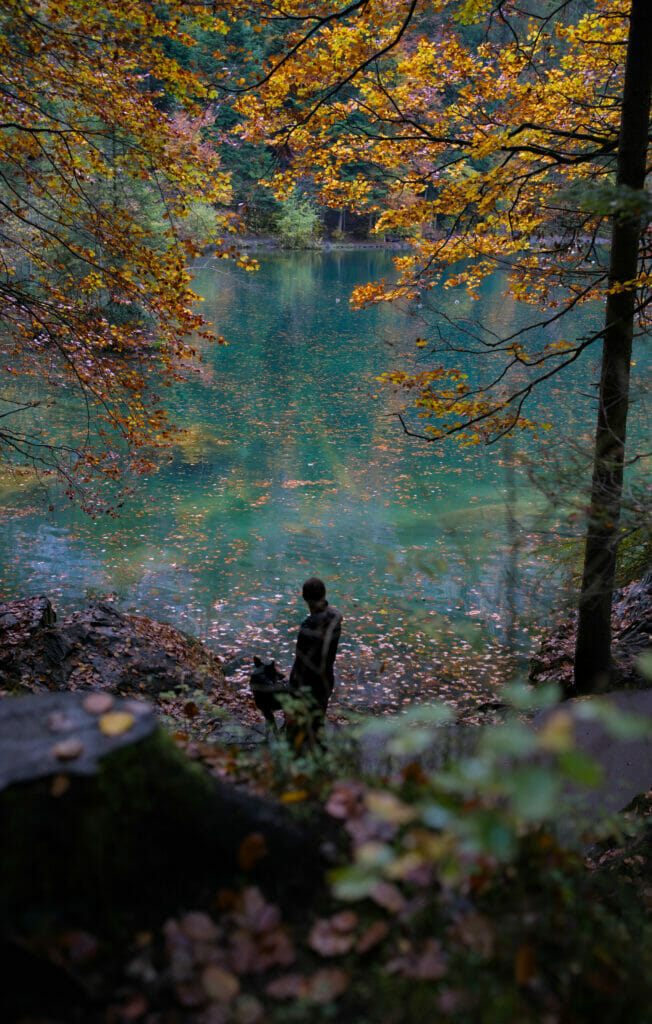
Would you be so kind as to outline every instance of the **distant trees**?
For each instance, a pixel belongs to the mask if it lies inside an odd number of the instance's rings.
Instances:
[[[292,29],[283,49],[271,55],[257,87],[244,92],[238,103],[247,141],[266,140],[289,155],[270,182],[279,196],[287,196],[298,180],[313,177],[321,203],[358,210],[378,210],[371,188],[382,179],[390,197],[379,215],[376,231],[400,231],[409,239],[412,251],[397,258],[398,283],[371,282],[354,293],[357,305],[396,300],[423,301],[435,284],[462,285],[475,297],[482,281],[497,270],[505,272],[508,294],[535,311],[529,326],[499,336],[482,327],[461,337],[454,324],[442,319],[435,335],[417,340],[431,356],[422,371],[387,374],[422,421],[418,430],[406,414],[402,420],[407,432],[431,441],[455,435],[467,442],[491,442],[517,428],[531,427],[527,401],[539,385],[562,373],[601,341],[603,346],[593,484],[588,530],[576,669],[578,693],[598,687],[611,672],[609,614],[614,577],[625,446],[632,333],[649,330],[651,238],[644,229],[651,208],[645,182],[649,135],[652,10],[647,0],[564,0],[526,5],[496,0],[374,0],[368,3],[288,4],[283,8]],[[606,320],[585,336],[560,338],[552,330],[567,313],[595,299],[606,303]],[[455,353],[466,354],[464,372]]]

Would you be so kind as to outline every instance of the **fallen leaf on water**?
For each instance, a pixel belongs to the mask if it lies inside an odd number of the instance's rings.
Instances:
[[[60,741],[53,746],[52,752],[55,757],[60,760],[71,760],[77,758],[84,750],[84,745],[79,738],[72,737],[68,739]]]
[[[134,722],[134,717],[131,713],[117,711],[103,714],[99,720],[99,727],[101,732],[107,736],[118,736],[130,729]]]
[[[114,696],[110,694],[96,692],[90,694],[83,699],[82,704],[83,708],[90,714],[103,714],[109,711],[115,702]]]
[[[240,982],[236,975],[225,969],[214,964],[210,964],[204,968],[201,977],[201,983],[204,991],[210,1000],[220,1003],[227,1003],[234,999],[240,990]]]

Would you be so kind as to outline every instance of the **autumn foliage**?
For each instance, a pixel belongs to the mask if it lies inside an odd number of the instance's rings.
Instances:
[[[181,374],[193,356],[187,336],[207,328],[195,306],[188,265],[198,248],[182,227],[197,200],[222,206],[229,198],[229,186],[215,151],[201,137],[209,99],[206,85],[167,54],[170,44],[193,46],[194,40],[183,31],[182,18],[204,18],[203,4],[158,4],[113,0],[101,5],[85,0],[7,0],[0,14],[0,205],[2,212],[0,295],[0,342],[4,366],[0,435],[4,459],[57,472],[66,479],[68,490],[90,505],[92,492],[85,486],[95,477],[117,478],[124,469],[140,470],[150,464],[151,447],[166,440],[165,414],[153,388]],[[58,422],[56,403],[64,390],[78,394],[77,422],[64,424],[63,443],[54,444],[52,424]],[[233,229],[224,214],[216,221],[222,230]],[[220,22],[210,22],[219,36]]]
[[[290,5],[294,27],[283,53],[272,56],[266,81],[238,101],[247,119],[243,135],[285,145],[292,159],[269,180],[279,196],[288,196],[299,181],[313,180],[322,204],[376,213],[376,233],[406,238],[411,251],[397,258],[398,281],[365,284],[354,292],[354,305],[398,300],[424,304],[435,285],[462,286],[476,298],[483,281],[497,270],[504,272],[508,296],[532,307],[530,326],[497,337],[481,327],[465,334],[445,325],[422,342],[433,355],[418,372],[396,372],[386,376],[425,421],[419,432],[430,439],[455,433],[470,441],[492,440],[517,424],[528,425],[526,400],[538,383],[564,370],[602,337],[602,324],[586,337],[563,340],[547,329],[569,310],[608,294],[605,243],[609,236],[608,218],[617,213],[645,213],[646,193],[614,188],[629,7],[625,0],[598,0],[594,5],[530,5],[531,13],[516,4],[441,0],[419,4],[408,0],[375,0],[371,3]],[[648,324],[645,297],[650,284],[649,240],[642,249],[638,322]],[[451,350],[487,356],[468,380]],[[379,180],[387,187],[387,199],[379,205],[373,189]]]

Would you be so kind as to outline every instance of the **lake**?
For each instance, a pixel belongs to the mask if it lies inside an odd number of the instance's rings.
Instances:
[[[94,521],[65,506],[50,515],[32,487],[6,487],[1,579],[4,594],[46,593],[61,611],[90,596],[111,596],[123,610],[135,610],[170,622],[202,638],[219,652],[237,682],[246,675],[253,652],[290,666],[296,630],[305,610],[299,594],[303,580],[314,573],[326,579],[329,597],[344,614],[344,634],[336,668],[341,705],[394,707],[409,698],[490,694],[506,657],[528,652],[553,603],[559,603],[559,574],[551,569],[552,535],[558,512],[531,483],[519,459],[529,453],[539,470],[553,464],[562,440],[590,448],[594,414],[590,382],[597,351],[569,376],[537,397],[537,413],[554,423],[537,449],[524,437],[487,447],[434,446],[408,438],[393,413],[393,396],[376,381],[379,374],[415,358],[414,337],[424,329],[407,311],[385,306],[354,313],[347,302],[354,285],[393,274],[390,252],[369,250],[264,255],[254,276],[222,261],[208,260],[197,271],[195,289],[204,297],[203,311],[229,343],[205,348],[205,367],[196,382],[170,391],[172,416],[186,428],[160,472],[144,479],[118,521]],[[438,296],[451,316],[476,317],[499,332],[518,325],[519,311],[493,281],[478,308],[457,291]],[[596,311],[579,314],[573,329],[595,323]]]

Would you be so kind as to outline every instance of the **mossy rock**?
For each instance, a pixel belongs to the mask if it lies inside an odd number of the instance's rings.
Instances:
[[[56,694],[4,699],[0,704],[0,748],[7,751],[9,760],[0,757],[0,883],[0,921],[14,930],[40,918],[83,924],[104,931],[157,920],[179,908],[212,901],[220,889],[244,882],[240,845],[252,832],[261,835],[260,849],[264,852],[248,876],[282,904],[304,903],[319,887],[324,870],[316,839],[294,822],[285,808],[253,797],[215,779],[180,752],[146,705],[116,698],[108,715],[132,716],[121,720],[85,710],[89,695]],[[121,722],[129,725],[116,735],[105,735],[101,725]]]

